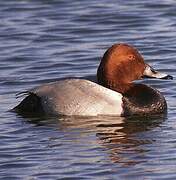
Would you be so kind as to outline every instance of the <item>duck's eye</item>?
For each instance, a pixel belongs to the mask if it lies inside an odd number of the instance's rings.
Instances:
[[[135,60],[135,56],[133,55],[129,55],[129,60]]]

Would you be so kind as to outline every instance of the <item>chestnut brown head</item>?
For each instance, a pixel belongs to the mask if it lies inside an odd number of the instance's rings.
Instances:
[[[124,89],[125,85],[128,84],[132,83],[132,81],[140,79],[144,77],[152,77],[164,79],[164,78],[171,77],[166,74],[162,74],[158,72],[153,70],[149,65],[145,63],[143,58],[141,54],[134,47],[127,44],[115,44],[106,51],[102,59],[98,68],[97,75],[98,83],[104,86],[109,88],[114,89],[120,92],[125,90],[121,90],[121,88]]]

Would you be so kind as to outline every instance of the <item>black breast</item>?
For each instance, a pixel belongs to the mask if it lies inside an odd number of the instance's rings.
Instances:
[[[164,97],[159,91],[148,86],[143,84],[134,84],[128,91],[123,94],[123,105],[124,111],[123,115],[125,116],[134,115],[145,115],[158,114],[166,112],[167,108],[167,106],[166,101]]]

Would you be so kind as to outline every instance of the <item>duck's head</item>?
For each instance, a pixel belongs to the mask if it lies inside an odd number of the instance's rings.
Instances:
[[[156,71],[150,66],[144,62],[144,60],[142,56],[138,51],[138,50],[131,46],[127,44],[115,44],[106,51],[101,61],[98,69],[97,74],[98,83],[106,87],[117,90],[118,91],[123,93],[128,86],[125,85],[130,84],[135,80],[142,79],[143,77],[147,77],[163,79],[172,79],[172,76]]]

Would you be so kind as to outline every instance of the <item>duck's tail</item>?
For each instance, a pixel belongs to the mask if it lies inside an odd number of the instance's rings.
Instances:
[[[33,92],[25,91],[24,92],[18,93],[16,96],[16,98],[20,98],[21,97],[27,95],[19,104],[12,109],[13,112],[16,112],[20,114],[30,114],[28,113],[37,114],[42,114],[44,112],[41,104],[41,98],[34,93]]]

